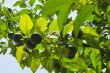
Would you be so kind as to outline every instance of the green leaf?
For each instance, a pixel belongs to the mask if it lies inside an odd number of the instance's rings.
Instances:
[[[110,40],[109,38],[106,42],[106,45],[107,49],[110,49]]]
[[[59,33],[58,23],[57,25],[57,20],[55,20],[57,19],[53,20],[49,26],[49,30],[50,34],[52,32],[58,31]]]
[[[65,7],[62,9],[60,11],[58,15],[57,23],[58,23],[59,30],[61,31],[68,18],[69,13],[70,9],[70,5],[66,7]]]
[[[101,15],[101,13],[99,8],[96,4],[95,8],[95,12],[99,15]]]
[[[74,30],[75,36],[76,38],[78,34],[78,32],[80,28],[89,17],[94,9],[94,6],[92,5],[87,5],[83,8],[82,9],[79,13],[76,18],[73,26],[74,26]]]
[[[80,68],[81,65],[82,69],[85,69],[87,67],[83,59],[79,58],[76,59],[76,64],[78,64]]]
[[[20,5],[21,8],[26,8],[27,7],[25,3],[22,2]]]
[[[42,50],[46,49],[41,45],[43,44],[38,44],[36,47],[36,49]]]
[[[101,73],[102,71],[102,62],[100,60],[97,64],[97,68],[96,69],[97,73]]]
[[[97,73],[100,73],[101,71],[101,66],[100,55],[100,51],[97,49],[89,47],[87,47],[84,52],[85,57],[89,58],[89,56],[92,62],[92,64],[95,69]],[[88,69],[87,72],[91,71],[92,70]]]
[[[92,62],[93,67],[96,69],[97,69],[97,66],[98,68],[99,69],[101,68],[99,67],[98,66],[100,66],[101,62],[100,61],[100,51],[96,49],[92,48],[91,47],[92,51],[90,55],[90,58]],[[101,70],[99,70],[99,71],[100,71]]]
[[[78,72],[78,71],[82,72],[86,70],[87,67],[83,59],[79,58],[74,59],[71,61],[74,61],[70,64],[69,65],[69,69],[74,72]]]
[[[91,50],[92,51],[91,47],[86,47],[84,51],[84,56],[87,58],[89,58],[90,54]]]
[[[22,70],[28,65],[28,60],[26,59],[24,60],[20,63],[20,68],[21,66]]]
[[[65,6],[72,5],[70,4],[74,1],[72,0],[48,0],[44,6],[42,12],[43,15],[50,15],[56,12],[57,11],[62,10],[60,9],[67,7]]]
[[[96,73],[93,69],[89,68],[87,69],[87,73]]]
[[[24,51],[23,50],[24,46],[21,46],[17,48],[16,52],[16,56],[17,62],[19,62],[20,63],[23,58]]]
[[[73,21],[70,21],[72,22],[68,22],[70,23],[64,26],[63,35],[65,35],[73,30]]]
[[[44,0],[37,0],[40,2],[38,3],[44,4]]]
[[[42,65],[47,71],[51,73],[52,71],[53,62],[51,58],[42,58]]]
[[[107,64],[107,67],[110,71],[110,60]]]
[[[29,66],[33,73],[35,73],[39,67],[40,65],[40,59],[37,58],[33,56],[29,57]]]
[[[22,9],[19,13],[20,15],[25,14],[29,14],[30,12],[30,10],[28,9]]]
[[[47,19],[45,18],[41,18],[37,20],[36,19],[36,23],[37,29],[38,31],[45,32],[47,25]]]
[[[7,51],[7,49],[4,49],[7,47],[0,47],[3,49],[0,51],[0,55],[2,52],[4,56],[5,55]]]
[[[37,10],[41,10],[42,6],[40,5],[36,5],[34,9],[35,13]]]
[[[21,1],[18,1],[12,6],[17,7],[15,6],[20,6],[21,8],[25,8],[26,6],[26,4],[25,3]]]
[[[97,48],[99,48],[99,42],[95,39],[91,37],[83,37],[83,41],[84,39],[87,43],[89,45],[92,47]]]
[[[21,31],[25,34],[29,34],[33,26],[33,23],[30,17],[26,14],[22,15],[22,17],[20,19],[20,27]]]
[[[30,0],[29,3],[32,7],[33,6],[36,0]]]
[[[8,29],[7,25],[3,22],[1,22],[0,27],[0,31],[4,32],[5,31]]]
[[[15,7],[20,5],[21,3],[21,1],[17,1],[13,6]]]
[[[90,26],[84,26],[86,27],[82,28],[83,33],[85,33],[93,35],[98,37],[99,36],[97,32]]]

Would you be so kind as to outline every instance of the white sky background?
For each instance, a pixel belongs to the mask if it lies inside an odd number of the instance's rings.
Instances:
[[[13,56],[9,54],[9,50],[6,54],[7,55],[0,55],[0,73],[32,73],[30,69],[26,67],[24,68],[26,69],[22,70],[16,60]],[[4,6],[9,7],[7,8],[12,8],[13,6],[12,5],[18,0],[5,0],[5,2]],[[40,67],[36,73],[49,73],[44,69],[40,69]],[[73,12],[68,16],[71,17],[73,18],[71,19],[75,19],[77,11]],[[2,0],[0,0],[1,3]]]

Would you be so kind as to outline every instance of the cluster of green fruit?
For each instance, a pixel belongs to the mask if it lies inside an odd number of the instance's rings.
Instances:
[[[33,49],[35,48],[37,44],[39,44],[42,40],[42,38],[40,34],[38,33],[36,33],[32,34],[30,38],[24,38],[23,35],[16,33],[18,34],[10,33],[9,32],[8,37],[11,39],[19,46],[24,45],[22,44],[26,43],[26,48]]]
[[[22,35],[17,33],[18,34],[10,33],[8,34],[8,38],[9,38],[15,42],[16,44],[16,45],[20,46],[23,45],[23,36]]]
[[[40,34],[36,33],[35,33],[33,34],[32,34],[30,38],[27,40],[26,44],[27,48],[33,49],[34,48],[35,48],[37,44],[39,44],[42,40],[42,38]]]

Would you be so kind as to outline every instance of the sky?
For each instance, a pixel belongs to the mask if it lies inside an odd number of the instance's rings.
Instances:
[[[10,50],[8,50],[8,52],[4,55],[0,55],[0,73],[32,73],[30,69],[26,67],[24,68],[26,69],[22,70],[16,60],[13,56],[9,54]],[[14,3],[16,3],[14,2],[18,0],[5,0],[5,2],[4,6],[11,8],[12,8]],[[70,17],[72,17],[72,19],[76,19],[75,18],[77,14],[76,15],[77,11],[73,11],[75,12],[71,12],[69,16]],[[45,69],[41,69],[41,66],[37,71],[36,73],[48,73]],[[2,0],[0,0],[1,3]]]
[[[26,67],[24,68],[26,69],[22,70],[16,60],[13,56],[9,54],[10,50],[8,50],[8,52],[4,55],[0,55],[0,73],[32,73],[30,69]],[[15,2],[17,0],[5,0],[5,4],[3,4],[7,7],[12,8],[12,6]],[[36,73],[48,73],[45,69],[41,69],[41,66],[37,71]],[[0,0],[1,3],[2,0]]]
[[[22,70],[16,60],[13,56],[9,54],[9,49],[8,52],[4,55],[0,55],[0,73],[32,73],[30,69],[26,67],[24,68],[26,69]],[[47,73],[47,71],[43,69],[40,69],[40,67],[36,73]]]

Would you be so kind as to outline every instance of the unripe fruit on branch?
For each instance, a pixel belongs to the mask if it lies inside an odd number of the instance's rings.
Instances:
[[[42,40],[42,36],[40,34],[36,33],[35,33],[31,35],[30,40],[31,40],[33,44],[39,44]]]
[[[13,40],[16,44],[20,46],[21,45],[23,45],[23,40],[22,42],[23,36],[20,34],[14,34],[13,39]]]
[[[26,48],[33,49],[37,46],[29,39],[26,43]]]

